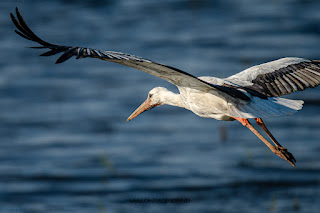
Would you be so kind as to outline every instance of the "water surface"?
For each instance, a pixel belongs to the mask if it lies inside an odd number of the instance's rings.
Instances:
[[[2,50],[0,54],[0,198],[1,212],[229,212],[318,212],[320,208],[320,156],[320,131],[320,87],[293,94],[287,97],[306,100],[304,109],[293,116],[265,119],[266,123],[281,144],[289,149],[297,159],[297,167],[293,168],[284,161],[274,155],[251,132],[235,122],[222,122],[198,117],[187,110],[164,106],[145,113],[129,123],[124,123],[128,115],[146,98],[148,91],[157,86],[163,86],[177,92],[175,87],[164,81],[134,69],[93,59],[70,60],[62,64],[53,65],[57,57],[38,57],[41,52],[25,47],[35,45],[15,35],[9,15],[17,5],[32,29],[42,37],[52,43],[93,47],[98,49],[120,51],[140,56],[181,69],[197,76],[208,76],[226,77],[253,65],[288,56],[295,56],[316,59],[320,58],[320,1],[279,0],[269,1],[255,0],[233,1],[185,0],[131,1],[117,0],[75,1],[4,1],[0,2],[0,42]],[[190,204],[132,204],[129,200],[141,198],[189,198]],[[221,141],[221,128],[227,132],[227,141]]]

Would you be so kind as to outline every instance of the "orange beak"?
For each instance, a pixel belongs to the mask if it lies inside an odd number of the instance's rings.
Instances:
[[[153,105],[153,106],[149,104],[149,100],[148,99],[142,103],[132,114],[128,117],[127,122],[133,119],[142,113],[155,107],[156,106],[158,105]]]

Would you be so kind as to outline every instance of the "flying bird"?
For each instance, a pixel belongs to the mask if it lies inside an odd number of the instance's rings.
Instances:
[[[62,63],[74,56],[78,59],[83,58],[95,58],[120,64],[141,70],[142,71],[163,79],[177,86],[179,94],[172,92],[165,88],[161,87],[154,88],[149,92],[146,100],[128,117],[127,122],[144,112],[157,106],[168,105],[184,108],[191,111],[200,117],[211,118],[224,121],[232,121],[236,120],[249,129],[266,144],[271,151],[294,166],[296,161],[292,154],[285,148],[281,146],[267,128],[261,118],[290,115],[303,108],[303,101],[286,99],[279,97],[293,92],[315,87],[320,84],[320,60],[312,60],[294,57],[288,57],[251,67],[241,72],[224,79],[206,76],[202,77],[196,77],[179,69],[143,58],[125,53],[110,51],[104,51],[83,47],[57,45],[46,42],[33,33],[22,17],[18,9],[16,7],[16,17],[11,13],[12,20],[17,29],[15,32],[22,37],[26,39],[40,44],[40,46],[30,48],[50,49],[40,56],[49,56],[61,53],[63,54],[57,59],[56,64]],[[248,119],[254,119],[259,126],[261,126],[273,143],[273,144],[263,137],[252,125]]]

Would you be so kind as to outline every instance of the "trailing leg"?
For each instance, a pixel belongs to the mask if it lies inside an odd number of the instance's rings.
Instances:
[[[269,137],[273,142],[276,146],[282,147],[279,142],[278,142],[267,128],[261,118],[255,118],[257,124],[266,132]]]
[[[274,146],[257,131],[251,124],[247,119],[237,117],[233,117],[234,119],[238,121],[244,126],[251,130],[260,140],[266,144],[271,151],[288,162],[293,166],[295,166],[295,159],[291,153],[289,152],[278,143]]]

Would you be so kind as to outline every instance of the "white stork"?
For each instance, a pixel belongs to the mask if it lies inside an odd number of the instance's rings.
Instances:
[[[61,63],[76,55],[76,59],[88,57],[117,63],[135,68],[165,80],[177,86],[179,90],[179,94],[174,93],[162,87],[153,88],[149,93],[147,98],[129,117],[126,121],[129,121],[143,112],[162,105],[170,105],[184,108],[189,110],[201,117],[212,118],[219,120],[228,121],[236,120],[248,128],[264,142],[272,152],[287,161],[294,166],[296,161],[292,154],[285,148],[281,146],[269,131],[263,122],[262,118],[278,116],[290,115],[303,108],[303,101],[280,98],[282,96],[299,90],[303,90],[310,87],[312,88],[320,84],[320,61],[300,58],[290,57],[283,58],[249,68],[239,73],[224,79],[212,77],[197,77],[175,68],[132,55],[111,51],[102,51],[89,48],[57,45],[49,43],[41,39],[32,32],[25,22],[17,8],[16,9],[16,19],[11,12],[11,17],[13,22],[17,28],[16,33],[26,39],[39,43],[41,46],[31,48],[44,48],[51,49],[40,56],[50,56],[59,53],[63,53],[55,63]],[[248,120],[253,118],[267,134],[275,145],[273,145],[266,139],[252,126]]]

